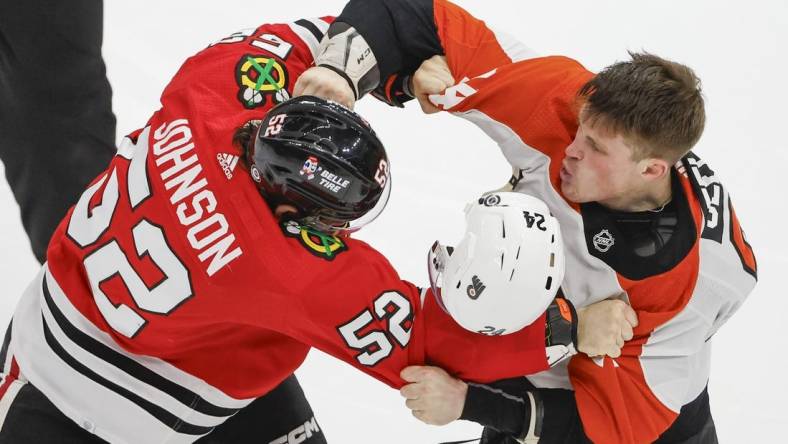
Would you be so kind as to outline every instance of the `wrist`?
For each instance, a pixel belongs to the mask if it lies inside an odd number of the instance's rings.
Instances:
[[[529,430],[536,419],[541,427],[541,416],[532,418],[533,407],[538,400],[526,391],[522,392],[518,390],[513,392],[502,390],[496,383],[492,386],[481,384],[469,383],[464,407],[460,419],[476,422],[483,426],[490,427],[513,436],[521,436],[524,431]]]
[[[458,413],[456,419],[462,419],[468,400],[468,384],[464,381],[458,379],[459,385],[458,383],[459,396],[462,400],[461,410]]]
[[[409,85],[413,76],[408,75],[394,74],[369,93],[379,100],[391,106],[402,108],[404,104],[414,98],[410,90]]]
[[[478,388],[472,388],[466,383],[466,393],[462,411],[459,419],[473,421],[481,424],[478,420],[480,407],[482,410],[481,399],[477,392]]]
[[[586,318],[586,313],[589,307],[579,307],[575,310],[577,310],[577,323],[578,337],[581,336],[585,337],[585,335],[579,332],[583,332],[584,325]],[[586,347],[578,338],[577,345],[577,352],[587,353]]]
[[[408,97],[413,98],[416,96],[413,92],[413,77],[412,75],[408,75],[404,78],[403,85],[403,91]]]

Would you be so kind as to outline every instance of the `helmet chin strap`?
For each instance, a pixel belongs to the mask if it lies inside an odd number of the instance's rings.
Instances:
[[[338,227],[333,227],[327,224],[314,223],[319,219],[314,217],[306,218],[302,211],[298,210],[295,206],[287,204],[278,204],[274,210],[274,215],[280,222],[285,223],[292,221],[299,223],[299,225],[306,225],[326,234],[341,236],[346,236],[347,234],[342,232]]]

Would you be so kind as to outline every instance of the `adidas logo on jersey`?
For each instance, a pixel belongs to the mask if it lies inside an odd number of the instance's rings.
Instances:
[[[239,158],[237,155],[230,154],[224,153],[218,153],[217,158],[228,180],[232,179],[234,170],[237,165]]]
[[[478,299],[478,298],[482,293],[486,287],[478,277],[475,274],[472,278],[472,284],[467,287],[467,293],[468,297],[474,300]]]

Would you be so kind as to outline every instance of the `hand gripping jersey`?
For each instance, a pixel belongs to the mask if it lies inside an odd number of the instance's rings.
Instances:
[[[330,18],[271,25],[234,34],[188,59],[162,94],[160,108],[143,128],[126,137],[106,171],[94,180],[58,228],[49,247],[47,263],[26,292],[15,313],[2,391],[7,393],[15,377],[28,379],[73,421],[112,443],[192,442],[279,383],[300,365],[313,345],[394,387],[401,387],[400,370],[408,364],[436,363],[467,379],[487,381],[546,369],[544,317],[518,334],[494,338],[465,332],[437,307],[429,294],[400,279],[385,258],[361,241],[324,235],[294,223],[277,222],[258,192],[232,140],[236,128],[263,115],[273,104],[287,98],[296,78],[313,62],[313,54]],[[305,173],[333,188],[345,186],[341,179],[305,160]]]
[[[672,173],[673,200],[677,213],[677,231],[656,256],[643,258],[634,254],[615,224],[613,215],[598,204],[577,205],[566,201],[560,192],[559,172],[566,147],[573,141],[578,125],[576,91],[594,75],[574,60],[564,57],[540,57],[499,32],[495,33],[465,11],[446,1],[387,2],[390,19],[385,19],[352,2],[337,20],[351,24],[367,39],[375,54],[396,54],[380,60],[382,78],[402,72],[435,54],[444,54],[457,84],[431,100],[443,108],[476,124],[496,142],[515,171],[510,187],[542,198],[560,222],[566,249],[566,270],[562,291],[578,307],[612,297],[626,297],[640,319],[633,339],[625,344],[620,358],[591,359],[582,354],[572,358],[568,368],[559,366],[529,379],[539,386],[574,388],[585,432],[596,443],[651,443],[672,424],[682,406],[697,398],[708,382],[710,361],[711,337],[738,308],[757,281],[756,261],[732,207],[729,195],[712,169],[692,152],[679,161]],[[373,29],[371,17],[380,21]]]
[[[609,211],[597,204],[571,204],[561,196],[558,174],[565,151],[578,128],[574,95],[587,78],[587,70],[567,58],[535,58],[497,69],[496,73],[459,85],[470,94],[450,109],[479,126],[498,143],[515,170],[514,190],[542,197],[560,221],[567,251],[566,272],[562,287],[564,295],[579,307],[623,294],[639,316],[634,338],[625,344],[620,358],[592,359],[580,354],[569,362],[569,374],[586,434],[596,442],[651,442],[670,426],[682,406],[696,398],[708,383],[711,337],[735,311],[755,285],[757,268],[752,250],[747,243],[725,188],[709,166],[691,152],[677,164],[673,173],[673,199],[677,207],[678,227],[670,241],[655,256],[639,257],[627,246],[627,238],[619,231]],[[559,366],[548,373],[530,378],[536,385],[554,386]]]

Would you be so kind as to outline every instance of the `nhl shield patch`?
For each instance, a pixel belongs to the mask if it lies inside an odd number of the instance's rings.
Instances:
[[[607,229],[603,229],[593,237],[592,241],[594,245],[595,249],[603,253],[608,251],[615,244],[615,240],[611,233]]]

